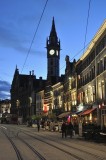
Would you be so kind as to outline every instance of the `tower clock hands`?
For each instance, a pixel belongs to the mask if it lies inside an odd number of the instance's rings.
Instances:
[[[52,55],[56,52],[52,49],[49,51],[50,55]]]

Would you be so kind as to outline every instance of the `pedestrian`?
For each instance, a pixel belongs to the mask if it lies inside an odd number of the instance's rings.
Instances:
[[[70,136],[71,139],[72,137],[74,128],[72,123],[70,122],[68,126],[68,132]]]
[[[62,134],[62,138],[66,137],[65,138],[68,136],[67,135],[67,127],[65,122],[63,122],[61,128]]]
[[[40,130],[40,123],[41,122],[37,121],[37,125],[38,133]]]

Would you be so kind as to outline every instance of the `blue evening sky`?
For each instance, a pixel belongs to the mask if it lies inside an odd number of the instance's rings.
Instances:
[[[10,93],[10,89],[14,73],[17,64],[20,73],[25,74],[29,74],[29,71],[33,71],[38,79],[41,75],[45,80],[47,76],[47,66],[46,43],[46,38],[49,36],[51,28],[53,15],[54,16],[56,29],[59,40],[60,38],[61,46],[60,69],[60,75],[64,74],[65,66],[65,56],[68,55],[70,56],[70,61],[73,61],[74,57],[77,61],[83,53],[83,51],[79,53],[80,50],[84,48],[84,42],[86,29],[87,19],[88,12],[89,0],[48,0],[48,2],[40,24],[38,29],[36,35],[26,62],[25,61],[30,46],[40,18],[46,2],[46,0],[0,0],[0,99],[4,99],[9,98]],[[92,39],[104,21],[106,17],[106,0],[91,0],[88,25],[86,39],[86,44],[88,44]],[[24,62],[25,65],[23,69]]]

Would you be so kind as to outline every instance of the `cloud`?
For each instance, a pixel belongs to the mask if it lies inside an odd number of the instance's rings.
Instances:
[[[25,54],[29,52],[29,48],[30,48],[31,41],[29,41],[24,37],[20,36],[22,38],[17,37],[20,35],[19,34],[15,34],[11,31],[12,30],[3,26],[0,26],[0,45],[7,48],[13,48],[13,49],[18,51],[19,52],[23,54],[24,52]],[[35,54],[35,50],[31,47],[30,52],[31,54]]]
[[[19,47],[21,51],[21,48],[25,48],[21,46],[22,44],[21,39],[19,39],[17,35],[12,32],[11,29],[1,26],[0,27],[0,45],[4,46],[2,47],[7,47],[16,49],[17,50],[18,49],[19,51]],[[25,44],[25,41],[24,42]]]
[[[11,86],[10,83],[9,83],[6,81],[4,81],[0,80],[0,99],[10,99],[10,90]]]
[[[19,42],[18,38],[17,40],[15,33],[14,35],[13,32],[12,33],[10,29],[3,26],[0,26],[0,33],[1,37],[0,35],[1,46],[2,45],[9,47],[16,43],[17,42]]]

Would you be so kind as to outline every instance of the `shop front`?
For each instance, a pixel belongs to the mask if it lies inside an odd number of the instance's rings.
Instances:
[[[106,128],[106,109],[104,108],[105,109],[101,109],[101,128],[102,130],[105,126]]]
[[[83,124],[97,124],[97,108],[90,108],[92,109],[88,109],[78,114],[80,121],[82,121]]]

